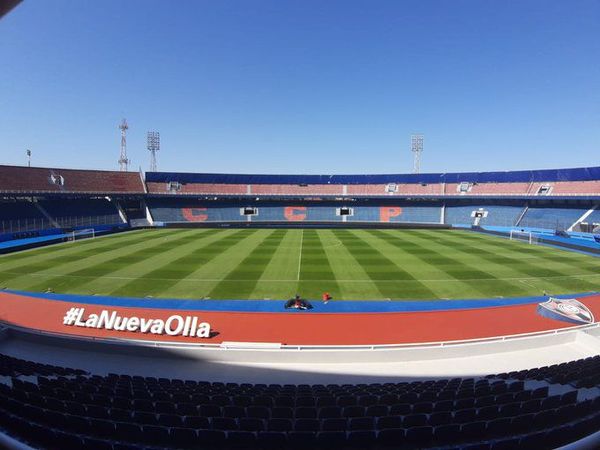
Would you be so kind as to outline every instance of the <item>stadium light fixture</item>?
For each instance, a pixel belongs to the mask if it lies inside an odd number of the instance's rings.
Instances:
[[[151,172],[157,172],[157,163],[156,154],[160,149],[160,133],[155,131],[149,131],[147,134],[147,148],[150,152],[151,156],[150,169]]]
[[[414,155],[413,173],[417,174],[420,173],[420,164],[421,154],[423,150],[423,134],[415,134],[411,136],[411,149]]]

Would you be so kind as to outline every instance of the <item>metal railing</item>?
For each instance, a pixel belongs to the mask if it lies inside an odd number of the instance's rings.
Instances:
[[[525,216],[516,226],[514,216],[505,216],[505,217],[496,214],[488,219],[482,219],[480,223],[481,226],[492,226],[512,228],[535,228],[551,230],[566,230],[573,225],[576,219],[566,219],[558,217],[546,219],[529,219]],[[464,220],[452,218],[445,220],[453,225],[459,223],[465,225],[473,224],[473,218],[469,218],[465,217]]]
[[[29,218],[9,220],[0,220],[0,234],[39,231],[47,229],[57,228],[55,224],[58,224],[60,228],[71,228],[83,226],[91,227],[101,225],[108,225],[122,223],[122,221],[118,214],[112,214],[108,215],[97,215],[77,216],[61,217],[53,218],[54,223],[46,218]]]
[[[47,218],[26,218],[24,219],[4,220],[0,220],[0,234],[11,233],[35,231],[46,229],[56,228]]]

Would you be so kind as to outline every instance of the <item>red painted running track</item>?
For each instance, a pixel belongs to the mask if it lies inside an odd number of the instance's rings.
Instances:
[[[294,345],[359,345],[420,343],[476,339],[535,332],[541,332],[572,327],[569,323],[542,317],[536,313],[537,303],[523,305],[440,311],[371,313],[332,313],[304,314],[245,312],[222,312],[167,310],[163,309],[119,307],[73,303],[0,292],[0,322],[47,332],[93,337],[198,343],[220,343],[224,341],[253,342],[270,342]],[[116,331],[63,325],[63,318],[70,307],[85,307],[85,317],[92,313],[98,314],[103,310],[116,311],[121,315],[165,320],[173,314],[196,316],[202,321],[210,323],[214,336],[206,338],[144,334],[140,332]],[[600,317],[600,294],[578,299],[592,311],[595,317]]]

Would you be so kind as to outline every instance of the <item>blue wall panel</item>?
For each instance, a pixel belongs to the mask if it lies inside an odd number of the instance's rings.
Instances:
[[[471,213],[482,208],[488,212],[488,216],[480,220],[480,225],[497,226],[513,226],[525,207],[521,206],[509,206],[483,204],[479,205],[455,206],[447,206],[445,214],[445,223],[450,224],[471,225],[475,219],[471,217]]]
[[[577,221],[589,208],[532,208],[534,207],[528,209],[518,226],[527,227],[534,227],[550,229],[567,229]]]
[[[321,205],[251,203],[227,204],[196,201],[189,199],[151,199],[147,202],[155,221],[164,222],[232,222],[249,220],[240,211],[244,206],[257,208],[257,214],[251,217],[251,222],[341,222],[344,218],[336,212],[341,207],[350,207],[353,214],[346,217],[348,222],[403,222],[440,223],[441,205],[434,203],[427,205],[419,204],[419,206],[400,204],[393,206],[366,206],[341,203],[337,204],[330,203]]]

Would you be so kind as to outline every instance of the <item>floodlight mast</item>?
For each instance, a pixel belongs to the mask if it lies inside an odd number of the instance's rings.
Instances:
[[[156,154],[160,149],[160,136],[159,132],[153,131],[149,131],[147,134],[147,148],[150,152],[151,156],[150,165],[150,172],[157,172],[157,163]]]
[[[420,166],[421,154],[423,150],[423,134],[416,134],[411,136],[411,149],[414,155],[414,160],[413,173],[417,174],[420,173]]]
[[[123,119],[121,125],[118,127],[121,131],[121,140],[120,157],[118,161],[120,169],[120,171],[128,171],[128,165],[130,161],[127,157],[127,153],[126,132],[129,127],[128,126],[126,119]]]

